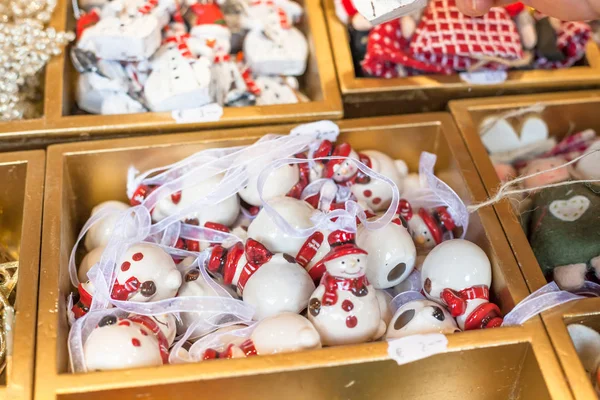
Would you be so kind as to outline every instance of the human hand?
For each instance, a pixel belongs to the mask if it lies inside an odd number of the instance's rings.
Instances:
[[[588,20],[600,18],[600,0],[524,0],[523,3],[534,8],[547,15],[558,18],[562,20]],[[491,7],[508,5],[517,2],[514,0],[457,0],[457,5],[460,10],[467,15],[474,16],[478,16],[486,13]]]

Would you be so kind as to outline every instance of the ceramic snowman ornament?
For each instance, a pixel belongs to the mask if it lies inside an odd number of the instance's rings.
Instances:
[[[360,171],[353,160],[358,160],[374,171],[387,177],[395,183],[401,193],[403,189],[403,178],[409,172],[405,162],[398,160],[393,160],[388,156],[378,151],[368,150],[358,153],[352,149],[348,143],[343,143],[336,146],[332,154],[335,157],[346,157],[346,160],[335,159],[328,162],[325,177],[333,179],[336,183],[349,187],[358,201],[367,205],[374,212],[385,210],[390,204],[392,197],[392,190],[388,184],[378,179],[372,179]]]
[[[80,39],[77,44],[78,48],[94,53],[97,58],[108,60],[129,61],[142,61],[147,59],[159,48],[161,41],[161,27],[156,17],[152,15],[143,15],[132,17],[127,16],[119,17],[109,17],[103,18],[96,24],[84,30]]]
[[[458,328],[454,319],[449,312],[437,303],[426,299],[417,292],[410,292],[413,293],[412,299],[401,305],[395,313],[387,329],[386,335],[386,339],[392,339],[419,334],[437,333],[450,334],[461,331]]]
[[[217,188],[220,184],[223,178],[223,174],[217,174],[201,181],[200,183],[190,187],[186,187],[180,191],[164,197],[158,201],[152,212],[152,218],[154,222],[158,222],[170,216],[178,213],[193,205],[197,200],[202,198]],[[199,204],[192,213],[185,216],[182,220],[196,220],[198,226],[205,226],[208,222],[222,225],[227,227],[231,227],[238,217],[240,208],[238,195],[234,195],[214,205]]]
[[[434,248],[426,257],[421,272],[421,280],[424,293],[430,299],[445,304],[449,309],[452,316],[456,318],[459,328],[465,330],[492,328],[500,326],[503,320],[500,309],[494,304],[489,302],[489,290],[491,283],[491,267],[489,259],[483,250],[473,243],[462,239],[454,239],[442,243]]]
[[[386,326],[381,314],[379,302],[374,287],[368,283],[365,274],[367,267],[367,253],[353,244],[353,234],[342,231],[334,231],[327,237],[332,250],[324,257],[323,261],[327,271],[323,277],[320,284],[310,298],[308,318],[319,332],[323,345],[337,345],[359,343],[379,339],[385,332]]]
[[[597,394],[600,394],[600,334],[591,328],[581,324],[571,324],[566,326],[576,351],[586,372],[589,376],[595,389]]]
[[[219,105],[232,106],[242,106],[255,104],[255,95],[251,93],[248,87],[239,65],[232,59],[230,55],[224,52],[216,52],[211,70],[211,95]]]
[[[242,21],[243,26],[248,30],[261,30],[273,20],[277,18],[282,25],[289,26],[298,22],[303,14],[303,9],[298,3],[288,0],[251,0],[253,1],[242,0],[248,3],[244,8],[245,12]]]
[[[133,17],[146,15],[150,15],[156,18],[161,28],[166,25],[167,25],[171,17],[178,7],[175,0],[110,0],[105,3],[101,11],[102,18],[128,16]]]
[[[77,83],[77,88],[75,96],[78,107],[85,111],[96,114],[123,114],[144,112],[145,108],[141,103],[133,98],[128,94],[130,90],[130,83],[126,72],[121,63],[116,61],[98,60],[97,67],[99,72],[87,72],[79,75]]]
[[[116,300],[127,301],[146,302],[164,300],[175,296],[182,282],[182,277],[170,255],[156,245],[149,243],[139,243],[130,247],[117,262],[116,277],[111,293],[111,298]]]
[[[277,77],[260,76],[255,79],[255,82],[260,92],[255,105],[291,104],[307,101],[306,97],[297,91],[298,87],[298,83],[296,79],[292,77],[287,78]]]
[[[106,201],[94,207],[91,212],[91,216],[93,216],[101,210],[104,209],[109,209],[114,212],[100,220],[90,227],[86,235],[84,243],[87,250],[90,251],[98,247],[103,247],[107,245],[109,240],[112,235],[115,225],[119,219],[119,214],[129,208],[128,205],[119,201]]]
[[[220,273],[223,277],[223,283],[237,287],[237,293],[242,296],[243,301],[255,307],[256,311],[254,318],[258,320],[284,312],[291,312],[298,313],[306,308],[309,298],[315,287],[313,281],[305,270],[296,261],[291,255],[270,252],[265,246],[253,239],[248,239],[244,247],[240,242],[228,249],[216,244],[212,249],[207,268],[213,273]]]
[[[87,371],[98,371],[152,366],[156,366],[168,363],[168,341],[156,320],[150,317],[138,315],[131,315],[127,318],[119,318],[113,315],[107,315],[101,319],[96,328],[92,330],[84,345],[83,349]]]
[[[417,247],[423,250],[429,250],[440,244],[443,241],[453,237],[453,233],[457,228],[453,219],[445,207],[438,207],[430,212],[423,208],[420,209],[416,212],[414,212],[409,202],[401,198],[398,211],[401,217],[406,221],[408,228]]]
[[[158,112],[200,107],[213,101],[210,93],[211,71],[210,63],[204,57],[198,60],[183,55],[179,50],[172,49],[166,51],[160,62],[156,63],[144,86],[144,94],[148,105],[151,111]]]
[[[318,282],[325,271],[325,267],[321,261],[324,256],[331,250],[327,241],[328,231],[318,231],[307,238],[299,237],[294,237],[284,232],[271,218],[267,211],[262,209],[248,227],[248,237],[261,243],[272,252],[289,254],[296,259],[298,263],[306,269],[313,280]],[[269,205],[279,213],[283,219],[295,229],[307,229],[315,224],[310,219],[317,211],[304,201],[289,197],[278,197],[269,201]]]
[[[356,239],[357,245],[368,253],[366,275],[375,288],[380,289],[390,288],[405,280],[413,271],[417,257],[415,245],[408,230],[404,227],[399,219],[394,219],[393,222],[378,230],[369,230],[362,225],[359,226]]]
[[[230,45],[231,39],[231,32],[225,22],[225,18],[218,4],[210,2],[206,3],[197,2],[190,6],[185,16],[191,27],[190,32],[191,36],[195,38],[203,41],[211,48],[215,51],[225,54],[229,54],[231,49]]]
[[[264,201],[269,201],[277,197],[286,195],[297,185],[301,178],[299,164],[286,164],[272,170],[266,178],[263,189],[262,196]],[[263,169],[271,161],[275,161],[274,160],[263,160],[260,165],[249,165],[247,168],[248,180],[247,184],[244,188],[240,189],[238,193],[241,199],[249,205],[258,207],[263,205],[262,204],[258,190],[258,180]]]

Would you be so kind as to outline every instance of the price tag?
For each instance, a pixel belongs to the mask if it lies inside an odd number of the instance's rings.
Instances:
[[[314,137],[319,140],[328,140],[334,142],[339,134],[339,127],[331,121],[325,120],[316,122],[300,125],[291,130],[290,135],[294,136],[303,135],[310,135]]]
[[[410,14],[427,6],[427,0],[354,0],[353,3],[359,13],[369,21],[373,25],[378,25]]]
[[[459,74],[459,77],[465,82],[475,85],[491,85],[500,84],[506,81],[507,77],[507,71],[481,71],[479,72],[464,72]]]
[[[172,111],[172,118],[178,123],[213,122],[217,121],[223,116],[223,108],[219,105],[215,103],[212,103],[201,107]]]
[[[392,359],[396,361],[400,365],[409,363],[432,356],[433,355],[445,352],[447,348],[448,341],[445,335],[437,333],[433,334],[419,334],[388,341],[388,353]]]

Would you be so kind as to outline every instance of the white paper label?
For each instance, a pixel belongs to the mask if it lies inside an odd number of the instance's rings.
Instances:
[[[378,25],[388,21],[390,21],[412,13],[427,6],[427,0],[354,0],[353,3],[359,13],[369,21],[372,25]]]
[[[328,140],[334,142],[339,134],[339,128],[334,122],[326,120],[316,122],[300,125],[294,128],[290,131],[290,135],[316,135],[316,139],[321,140]]]
[[[219,105],[215,103],[212,103],[201,107],[179,110],[172,111],[172,118],[178,123],[212,122],[217,121],[222,117],[223,113],[223,108]]]
[[[429,357],[433,355],[445,352],[447,348],[448,341],[445,335],[437,333],[432,334],[422,334],[414,335],[388,341],[388,355],[400,365],[406,364],[412,362]]]
[[[477,85],[488,85],[499,84],[505,82],[507,78],[507,71],[481,71],[479,72],[464,72],[459,74],[461,80],[470,84]]]

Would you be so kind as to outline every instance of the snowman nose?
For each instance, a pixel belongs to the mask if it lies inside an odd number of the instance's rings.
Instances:
[[[421,245],[425,243],[425,239],[424,236],[418,235],[415,239],[415,240],[417,243],[417,244]]]

